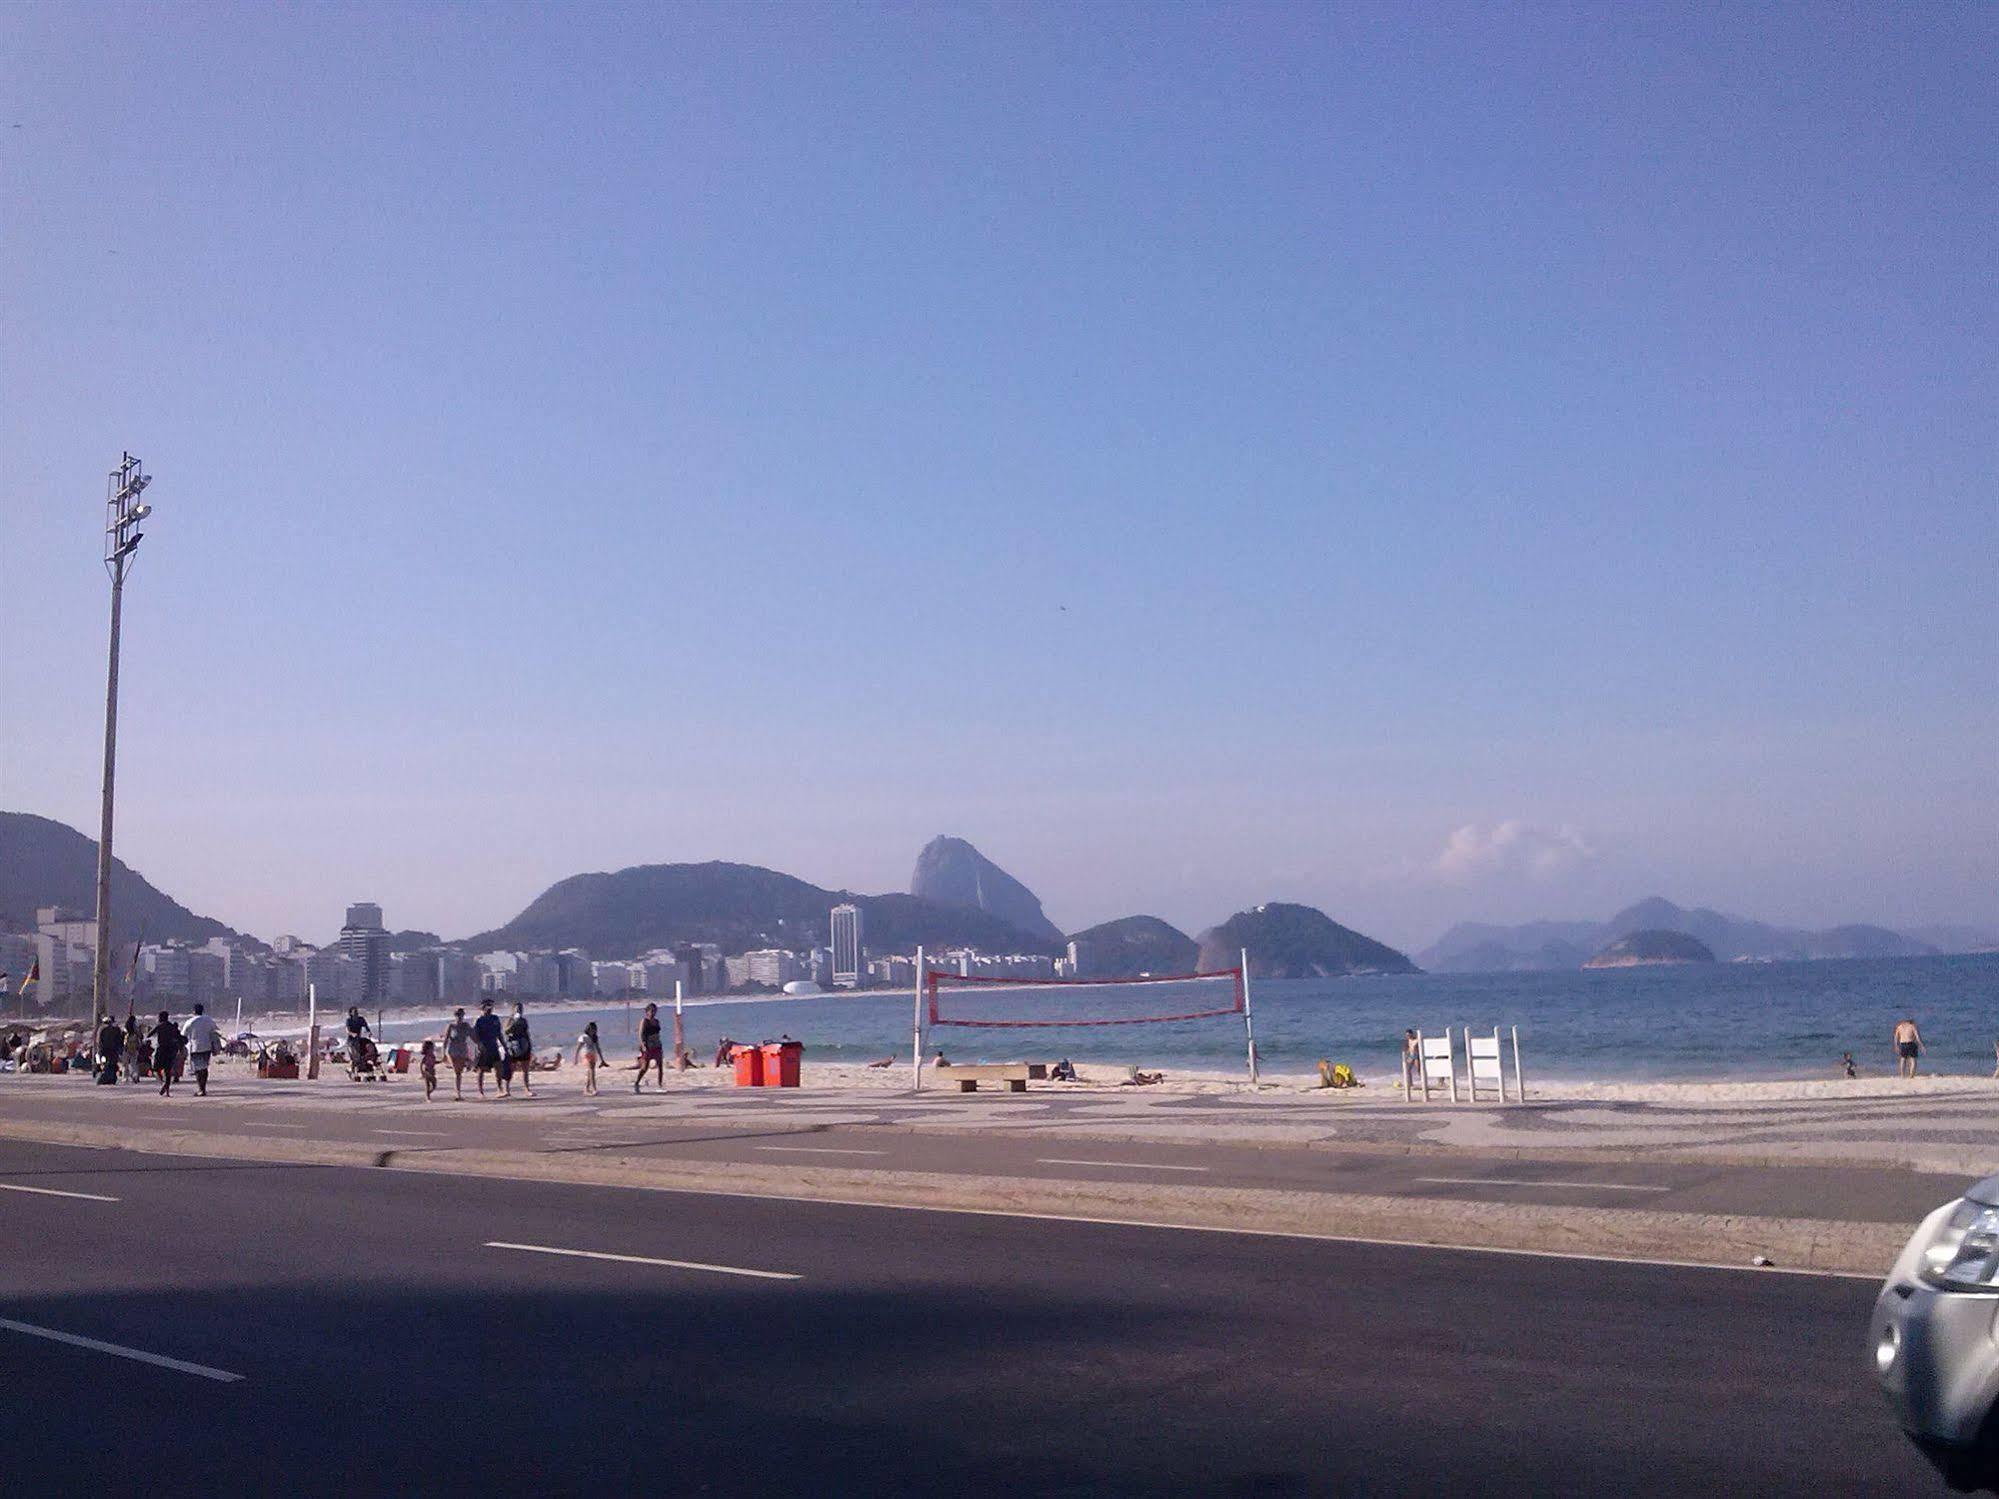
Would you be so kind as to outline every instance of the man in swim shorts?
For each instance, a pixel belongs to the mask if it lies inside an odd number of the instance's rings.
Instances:
[[[1911,1079],[1916,1076],[1919,1054],[1925,1049],[1917,1026],[1912,1018],[1904,1018],[1895,1025],[1893,1036],[1898,1058],[1898,1074]]]

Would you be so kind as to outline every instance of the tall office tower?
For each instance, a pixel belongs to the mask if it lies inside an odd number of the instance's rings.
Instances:
[[[831,912],[832,977],[835,988],[854,988],[860,985],[865,974],[863,948],[863,923],[861,909],[850,903],[834,907]]]
[[[348,906],[338,945],[339,954],[356,963],[357,1002],[365,1006],[380,1005],[388,996],[389,970],[389,934],[383,926],[381,907],[376,903],[362,902]]]

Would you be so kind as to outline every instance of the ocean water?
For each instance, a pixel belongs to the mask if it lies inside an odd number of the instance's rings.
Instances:
[[[1923,1070],[1990,1075],[1999,1041],[1999,954],[1926,958],[1678,966],[1580,972],[1352,978],[1254,983],[1252,1009],[1261,1063],[1266,1073],[1310,1073],[1319,1058],[1349,1062],[1366,1077],[1395,1077],[1403,1028],[1518,1028],[1524,1069],[1531,1081],[1711,1080],[1835,1076],[1841,1054],[1851,1050],[1863,1076],[1893,1072],[1891,1029],[1905,1014],[1917,1020],[1928,1048]],[[752,1043],[788,1034],[806,1044],[806,1060],[853,1062],[910,1056],[912,996],[904,991],[788,999],[690,1000],[684,1013],[688,1044],[705,1059],[723,1034]],[[1245,1057],[1242,1019],[1234,1016],[1179,1023],[1015,1030],[940,1027],[925,1040],[959,1062],[1069,1056],[1077,1060],[1203,1071],[1241,1069]],[[609,1050],[628,1045],[641,1004],[529,1012],[538,1047],[571,1046],[584,1021],[595,1018]],[[436,1025],[386,1026],[389,1040],[436,1033]],[[1039,998],[1026,1014],[1061,1013]],[[1123,1004],[1172,992],[1148,988]],[[1100,1011],[1107,990],[1083,996]]]

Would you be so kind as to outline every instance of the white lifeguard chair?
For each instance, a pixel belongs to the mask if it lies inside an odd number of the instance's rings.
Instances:
[[[1442,1037],[1426,1035],[1419,1031],[1417,1036],[1420,1061],[1420,1084],[1424,1101],[1429,1102],[1433,1087],[1447,1088],[1452,1102],[1458,1102],[1458,1085],[1455,1067],[1455,1049],[1451,1027],[1447,1027]]]
[[[1482,1092],[1496,1096],[1496,1100],[1503,1103],[1508,1101],[1504,1069],[1502,1059],[1500,1030],[1496,1027],[1490,1036],[1472,1034],[1467,1028],[1466,1035],[1470,1102],[1481,1102]]]

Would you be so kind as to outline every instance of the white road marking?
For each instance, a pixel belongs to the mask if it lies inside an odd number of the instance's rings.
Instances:
[[[234,1382],[244,1379],[243,1375],[91,1338],[36,1326],[0,1317],[0,1327],[20,1333],[222,1382]]]
[[[1485,1185],[1516,1187],[1540,1187],[1612,1191],[1659,1192],[1674,1190],[1671,1186],[1552,1180],[1462,1177],[1417,1177],[1415,1182],[1427,1184]]]
[[[1037,1158],[1036,1164],[1123,1168],[1191,1172],[1205,1172],[1211,1169],[1205,1166],[1173,1165],[1158,1163],[1061,1158]]]
[[[811,1153],[868,1156],[886,1155],[886,1150],[800,1146],[758,1145],[752,1148],[762,1151],[797,1153]]]
[[[606,1252],[488,1240],[483,1247],[567,1257],[691,1270],[753,1278],[789,1281],[803,1279],[799,1274]]]
[[[378,1129],[371,1129],[371,1133],[387,1136],[398,1136],[444,1138],[448,1137],[448,1132],[414,1130]]]
[[[82,1200],[114,1203],[120,1201],[118,1197],[21,1185],[0,1183],[0,1190]]]

